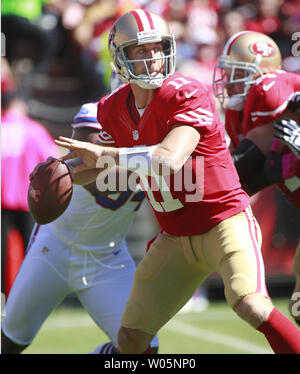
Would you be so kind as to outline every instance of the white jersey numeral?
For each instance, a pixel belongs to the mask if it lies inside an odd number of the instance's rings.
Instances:
[[[183,204],[178,198],[174,198],[168,184],[167,180],[170,180],[170,176],[160,176],[156,175],[151,177],[144,175],[140,175],[141,182],[145,191],[154,210],[160,212],[169,212],[177,210],[185,206]],[[191,167],[183,168],[174,176],[173,191],[185,191],[181,198],[184,198],[186,203],[192,203],[199,202],[203,199],[204,193],[204,156],[197,156],[195,160],[195,170],[197,170],[197,175],[194,175],[194,171]],[[162,201],[157,201],[152,191],[159,191]],[[189,162],[192,162],[191,158]]]
[[[154,210],[161,212],[168,212],[176,210],[182,208],[183,206],[179,199],[174,199],[168,185],[163,177],[156,176],[151,178],[151,187],[149,186],[149,182],[147,176],[142,176],[141,174],[140,178],[145,190],[147,193],[150,202]],[[162,197],[164,201],[160,202],[156,201],[152,191],[152,189],[157,191],[159,190]]]
[[[173,80],[168,82],[167,85],[171,85],[175,87],[176,90],[177,88],[177,90],[183,86],[184,85],[191,83],[191,81],[189,81],[182,77],[178,77]]]

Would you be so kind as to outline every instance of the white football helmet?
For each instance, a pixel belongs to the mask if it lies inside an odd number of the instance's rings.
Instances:
[[[233,109],[242,105],[250,88],[256,79],[266,73],[273,72],[281,68],[281,54],[279,49],[275,42],[269,37],[261,33],[250,31],[242,31],[233,35],[226,43],[222,55],[218,58],[218,63],[214,71],[213,83],[214,95],[220,102],[223,108],[226,100],[226,108]],[[243,83],[243,91],[237,94],[228,95],[227,90],[229,86],[238,83]],[[236,71],[239,70],[239,77],[236,79]]]
[[[126,82],[138,84],[141,88],[152,89],[160,87],[164,80],[175,71],[176,57],[176,48],[174,35],[170,32],[168,24],[161,17],[146,10],[136,9],[126,13],[117,20],[110,31],[108,44],[109,52],[118,73],[123,82]],[[140,45],[148,43],[162,42],[164,57],[152,58],[140,60],[129,60],[126,52],[126,48],[131,45]],[[147,62],[164,58],[164,73],[159,73],[154,76],[150,75]],[[133,63],[144,61],[146,74],[136,76],[134,72]]]

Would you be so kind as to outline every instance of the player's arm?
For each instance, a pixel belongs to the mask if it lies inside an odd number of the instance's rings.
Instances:
[[[159,144],[153,146],[147,147],[119,148],[118,164],[123,167],[136,172],[138,174],[150,175],[153,173],[160,176],[173,174],[179,171],[183,166],[187,159],[193,152],[199,142],[200,136],[197,130],[190,126],[176,125],[173,128]]]
[[[85,185],[92,182],[96,180],[98,173],[99,175],[100,170],[95,168],[87,170],[83,170],[83,162],[80,156],[66,161],[66,165],[67,164],[74,184]],[[72,139],[80,141],[84,141],[92,143],[96,143],[98,137],[99,131],[89,127],[81,127],[83,128],[73,129],[72,135]],[[54,157],[48,157],[48,159],[44,162],[37,164],[34,169],[30,175],[30,179],[35,175],[40,167],[45,164],[49,164],[53,161]],[[76,171],[79,169],[79,172]]]
[[[97,168],[86,170],[79,172],[75,172],[77,168],[83,164],[81,157],[76,157],[78,158],[67,160],[66,162],[72,172],[73,178],[73,183],[82,185],[93,195],[97,195],[101,194],[105,195],[113,191],[100,191],[97,187],[95,180],[99,175],[101,171]],[[93,144],[98,144],[99,130],[91,127],[81,127],[79,128],[73,129],[72,135],[72,139],[89,142]]]
[[[75,174],[84,171],[93,170],[97,165],[101,164],[101,160],[111,161],[110,167],[118,165],[141,174],[151,174],[152,170],[157,174],[162,175],[166,175],[175,173],[181,169],[186,160],[194,150],[199,142],[200,136],[197,130],[189,126],[177,126],[171,130],[161,143],[153,146],[124,148],[107,147],[62,137],[55,141],[57,145],[67,148],[72,152],[62,158],[65,160],[72,159],[80,156],[83,162],[75,168]]]
[[[240,178],[241,184],[244,189],[249,195],[253,195],[259,191],[271,185],[292,177],[297,174],[298,166],[296,160],[292,153],[282,154],[283,145],[278,142],[274,142],[273,136],[275,132],[274,127],[274,121],[263,126],[258,127],[250,131],[247,136],[234,151],[232,155],[234,162]]]
[[[170,131],[164,139],[155,149],[153,153],[152,164],[153,169],[154,168],[155,172],[161,175],[165,174],[164,171],[165,168],[167,175],[169,170],[171,174],[178,172],[182,168],[188,157],[192,154],[196,147],[200,139],[200,135],[198,131],[194,128],[190,126],[177,125]]]
[[[267,155],[271,149],[274,130],[273,129],[272,124],[267,124],[267,125],[255,128],[249,132],[245,138],[241,142],[237,148],[232,152],[232,157],[242,185],[247,192],[247,186],[253,179],[253,175],[264,163]]]
[[[128,190],[129,188],[127,184],[129,174],[128,171],[122,170],[116,167],[112,168],[109,172],[105,172],[108,168],[105,166],[82,170],[84,164],[81,157],[77,157],[66,161],[72,172],[74,183],[82,185],[93,195],[117,193],[121,192],[120,181],[125,182],[121,184],[123,189]],[[82,128],[74,129],[72,135],[72,139],[82,142],[90,142],[90,143],[103,146],[99,141],[99,131],[92,128],[84,127]],[[108,173],[111,173],[112,178],[115,182],[110,190],[108,181],[110,177]],[[101,187],[101,192],[96,184],[104,185],[108,187],[105,191]],[[97,184],[95,181],[97,178]]]

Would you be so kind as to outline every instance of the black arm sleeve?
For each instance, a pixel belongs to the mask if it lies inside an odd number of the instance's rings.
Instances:
[[[248,179],[248,177],[252,175],[254,171],[258,169],[263,164],[265,160],[265,156],[263,152],[249,139],[245,138],[241,142],[237,148],[236,148],[232,154],[232,158],[241,181]]]
[[[269,186],[282,180],[282,156],[273,151],[270,151],[266,158],[260,149],[249,139],[244,139],[232,154],[232,157],[238,173],[242,187],[250,196]]]

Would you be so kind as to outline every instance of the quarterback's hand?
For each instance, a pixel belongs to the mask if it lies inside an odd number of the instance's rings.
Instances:
[[[77,165],[77,171],[83,171],[89,169],[93,169],[97,167],[97,163],[100,157],[107,154],[107,148],[88,142],[79,141],[74,139],[63,137],[59,137],[59,140],[55,140],[55,143],[60,146],[69,149],[70,153],[60,158],[64,161],[80,157],[82,161],[82,165]]]
[[[40,167],[49,165],[54,161],[57,159],[51,156],[50,157],[49,156],[45,162],[38,163],[35,167],[34,170],[30,173],[29,178],[30,182],[33,178],[37,173],[40,168]]]
[[[295,155],[299,158],[300,158],[300,128],[299,124],[295,121],[291,119],[285,119],[277,121],[274,125],[274,128],[277,132],[273,135],[287,145]]]

